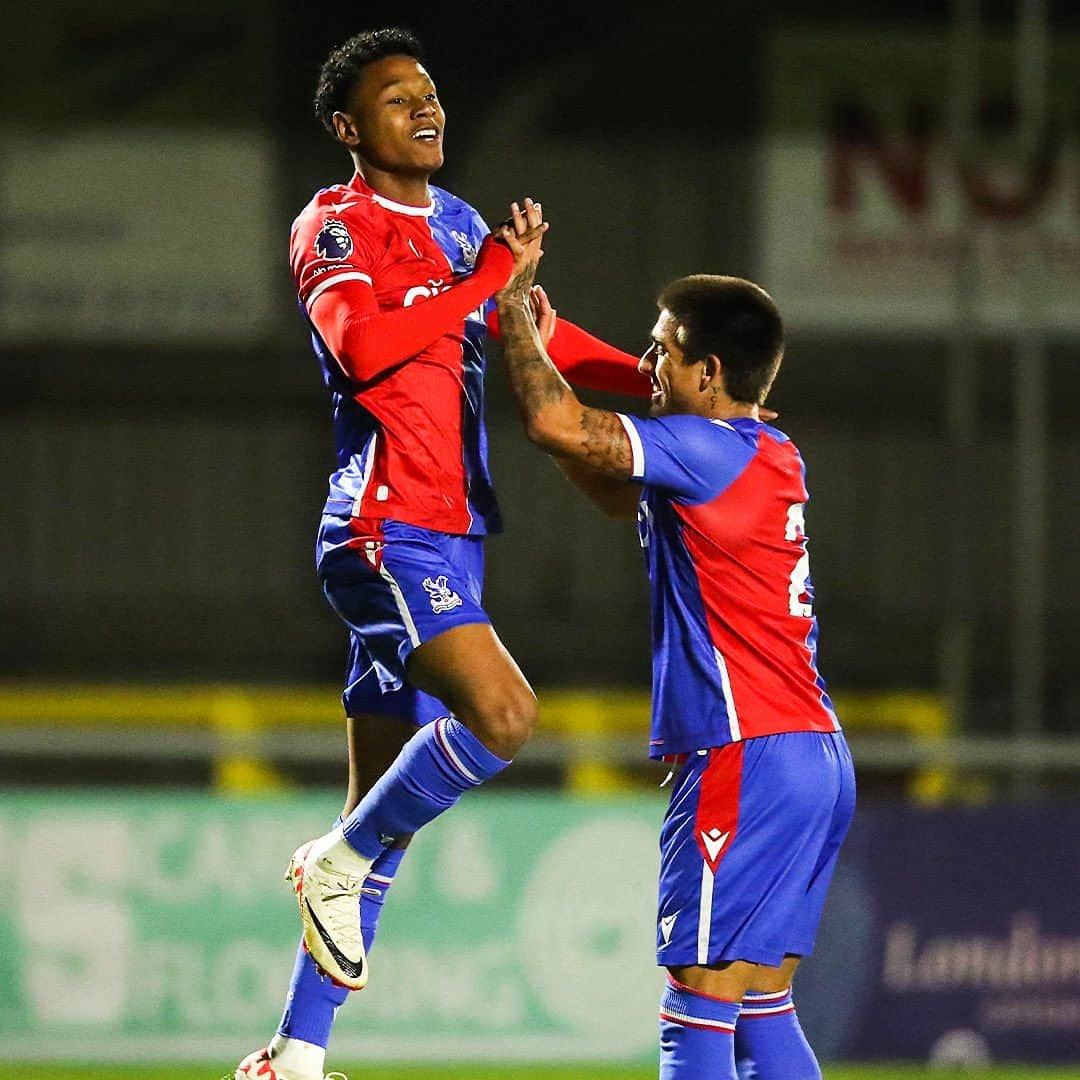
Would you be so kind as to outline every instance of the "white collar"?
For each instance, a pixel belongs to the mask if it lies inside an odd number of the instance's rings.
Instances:
[[[372,191],[371,196],[374,202],[391,211],[417,217],[429,217],[434,213],[435,205],[434,197],[426,207],[415,206],[394,201],[384,197]]]

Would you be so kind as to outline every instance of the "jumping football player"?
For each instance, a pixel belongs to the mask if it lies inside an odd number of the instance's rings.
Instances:
[[[532,690],[493,630],[481,600],[484,536],[501,528],[487,462],[484,404],[485,338],[495,324],[486,304],[513,274],[514,256],[467,203],[428,182],[442,164],[446,117],[415,36],[395,27],[360,33],[332,52],[319,75],[316,116],[352,156],[353,180],[319,191],[295,221],[291,235],[291,263],[300,304],[333,406],[337,461],[317,538],[316,562],[326,598],[351,632],[345,703],[350,784],[342,817],[333,831],[296,851],[290,867],[304,928],[280,1029],[269,1046],[248,1056],[236,1070],[237,1080],[323,1080],[326,1047],[337,1007],[368,979],[367,958],[383,902],[412,833],[507,766],[534,726],[537,708]],[[633,359],[560,319],[551,349],[568,376],[587,386],[648,397],[649,384]],[[538,206],[529,203],[536,224],[524,231],[533,240],[543,232]]]
[[[822,1074],[796,1016],[791,987],[798,961],[811,952],[836,859],[854,810],[854,773],[848,749],[816,663],[817,622],[813,612],[804,510],[808,498],[801,455],[786,435],[761,420],[763,402],[782,363],[781,316],[765,291],[743,279],[700,274],[667,285],[641,368],[652,381],[651,417],[642,419],[583,406],[548,358],[543,342],[550,330],[551,305],[531,288],[540,246],[528,240],[526,219],[516,213],[515,228],[501,231],[519,258],[533,252],[525,270],[497,298],[507,371],[527,432],[605,512],[637,519],[651,586],[654,663],[651,756],[671,762],[674,784],[662,832],[656,957],[668,974],[660,1011],[660,1080],[817,1080]]]

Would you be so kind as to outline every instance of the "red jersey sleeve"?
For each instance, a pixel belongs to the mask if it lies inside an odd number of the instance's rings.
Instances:
[[[360,216],[346,213],[353,204],[321,205],[314,203],[296,220],[290,241],[290,262],[298,297],[308,310],[326,290],[346,282],[362,282],[371,287],[380,254],[377,239]]]
[[[607,344],[561,316],[556,318],[556,329],[546,349],[554,365],[570,382],[582,387],[649,399],[652,391],[650,378],[638,370],[639,358]],[[495,337],[499,337],[498,314],[493,308],[487,315],[488,328]]]
[[[379,308],[374,286],[379,257],[361,223],[325,216],[320,220],[299,223],[293,238],[293,271],[299,297],[319,335],[346,375],[358,382],[366,382],[415,355],[460,325],[463,319],[503,285],[512,270],[513,256],[506,246],[491,239],[482,244],[473,273],[421,304],[388,310]]]

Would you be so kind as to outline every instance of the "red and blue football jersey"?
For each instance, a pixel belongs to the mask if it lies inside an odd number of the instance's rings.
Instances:
[[[320,190],[293,223],[290,244],[291,265],[301,309],[309,324],[312,344],[332,399],[337,460],[325,512],[361,518],[394,519],[445,533],[476,536],[502,528],[487,462],[487,439],[484,423],[484,345],[487,333],[482,306],[406,362],[395,364],[363,384],[352,379],[329,351],[312,322],[308,312],[325,290],[360,281],[373,290],[379,311],[394,311],[425,302],[470,274],[488,227],[471,205],[433,186],[429,207],[404,205],[378,195],[357,174],[350,183]]]
[[[840,728],[816,661],[817,624],[814,612],[803,510],[808,499],[803,461],[796,447],[782,432],[753,419],[714,420],[688,415],[640,419],[619,414],[632,444],[633,478],[644,483],[639,512],[639,532],[651,584],[653,656],[653,726],[649,754],[657,758],[760,736],[799,731],[833,732]]]

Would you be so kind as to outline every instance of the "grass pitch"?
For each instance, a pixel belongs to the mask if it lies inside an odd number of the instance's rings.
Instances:
[[[500,1067],[491,1065],[444,1068],[427,1065],[383,1067],[360,1067],[336,1066],[352,1080],[514,1080],[655,1080],[656,1068],[568,1066],[528,1066],[515,1064]],[[862,1066],[831,1066],[824,1069],[826,1080],[1080,1080],[1080,1066],[1061,1069],[1039,1069],[1020,1066],[965,1070],[934,1070],[919,1066],[890,1066],[873,1064]],[[175,1066],[82,1067],[76,1064],[48,1065],[7,1065],[0,1062],[0,1079],[5,1080],[220,1080],[222,1072],[211,1067]],[[231,1080],[231,1071],[225,1074]]]

